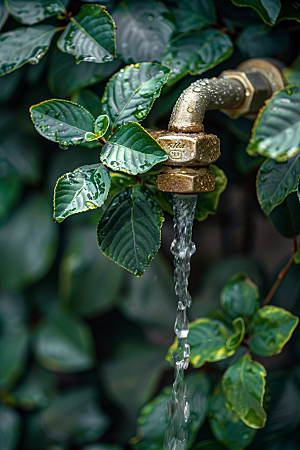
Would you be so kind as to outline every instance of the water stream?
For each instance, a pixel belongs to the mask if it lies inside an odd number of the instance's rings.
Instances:
[[[169,426],[165,435],[165,439],[164,448],[168,450],[185,450],[188,442],[188,425],[190,413],[189,408],[189,404],[186,398],[184,379],[184,370],[186,370],[189,364],[189,356],[190,350],[187,340],[189,329],[187,313],[187,309],[191,304],[191,297],[188,291],[188,279],[190,271],[190,260],[196,249],[195,244],[191,241],[193,224],[197,199],[197,195],[185,195],[173,194],[174,223],[174,239],[171,245],[171,251],[174,256],[174,273],[175,291],[178,298],[178,303],[174,330],[176,334],[178,343],[177,349],[172,352],[171,361],[174,368],[174,381],[172,393],[170,401],[168,405],[168,412]]]

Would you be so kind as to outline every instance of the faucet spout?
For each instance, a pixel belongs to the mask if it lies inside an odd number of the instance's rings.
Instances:
[[[203,121],[206,110],[221,109],[234,109],[239,107],[243,104],[245,95],[245,89],[241,82],[232,78],[214,78],[210,79],[204,79],[198,80],[190,85],[179,97],[173,109],[169,125],[169,131],[180,132],[195,132],[204,132]]]

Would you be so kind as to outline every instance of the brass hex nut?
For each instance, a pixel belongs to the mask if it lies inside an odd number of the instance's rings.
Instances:
[[[216,161],[220,155],[220,141],[217,136],[211,134],[201,133],[189,133],[167,132],[159,134],[156,138],[161,147],[168,153],[169,157],[165,164],[174,165],[201,165],[206,166]]]
[[[164,165],[163,172],[157,176],[157,186],[160,191],[177,193],[182,194],[191,194],[214,191],[215,187],[215,177],[208,169],[202,168],[197,170],[186,167],[178,169],[165,166]]]

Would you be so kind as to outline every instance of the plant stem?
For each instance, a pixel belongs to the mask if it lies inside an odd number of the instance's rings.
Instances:
[[[107,142],[103,137],[101,137],[97,139],[98,141],[99,142],[105,145]]]
[[[293,244],[292,255],[287,263],[279,273],[277,279],[266,297],[263,303],[263,307],[264,306],[268,305],[271,301],[276,292],[287,273],[291,267],[294,261],[294,255],[297,250],[298,246],[297,245],[297,239],[295,236],[293,239]]]

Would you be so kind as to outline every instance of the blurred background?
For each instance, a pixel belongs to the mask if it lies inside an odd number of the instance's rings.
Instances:
[[[0,450],[117,450],[128,448],[128,440],[136,435],[136,421],[141,407],[173,381],[173,372],[163,358],[174,337],[173,327],[177,302],[174,292],[172,257],[169,249],[173,236],[172,215],[165,213],[161,249],[143,276],[138,280],[101,254],[96,243],[96,226],[101,213],[96,210],[72,216],[59,225],[52,218],[53,189],[58,178],[82,165],[99,162],[99,148],[75,146],[65,151],[38,135],[30,120],[28,110],[31,105],[52,98],[64,98],[93,106],[96,117],[100,112],[100,100],[108,78],[126,64],[119,58],[112,63],[100,64],[81,63],[77,67],[72,56],[59,52],[54,43],[38,65],[28,65],[0,78],[0,405]],[[193,238],[198,250],[192,258],[190,289],[193,299],[190,321],[200,317],[219,304],[220,290],[236,272],[245,271],[258,286],[263,298],[291,253],[292,242],[280,234],[263,214],[257,200],[255,186],[257,169],[264,159],[249,157],[245,152],[253,123],[247,119],[231,120],[219,111],[209,111],[205,119],[206,132],[215,134],[220,138],[222,155],[217,163],[228,176],[228,187],[221,196],[217,214],[194,224]],[[295,21],[284,21],[268,32],[258,32],[265,26],[257,13],[249,8],[237,8],[228,0],[214,1],[219,27],[226,27],[235,45],[232,57],[202,77],[218,76],[223,69],[234,68],[248,57],[277,57],[287,68],[296,60],[288,74],[290,83],[300,81],[297,64],[300,24]],[[282,354],[262,361],[270,373],[271,405],[276,405],[266,428],[258,433],[253,448],[298,448],[300,413],[300,333],[299,328]],[[179,95],[195,78],[187,76],[174,85],[163,89],[144,125],[166,129],[172,108]],[[274,297],[274,303],[300,315],[300,266],[294,264]],[[213,438],[209,426],[205,423],[197,440]],[[3,26],[4,33],[20,25],[10,16]],[[71,1],[69,10],[76,14],[83,2]],[[113,1],[104,2],[113,17]],[[53,17],[48,23],[57,23]],[[284,441],[277,440],[284,434]]]

